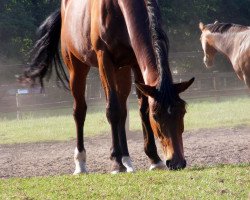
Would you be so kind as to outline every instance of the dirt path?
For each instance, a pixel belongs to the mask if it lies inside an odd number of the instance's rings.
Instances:
[[[75,145],[74,141],[70,141],[68,142],[51,142],[26,144],[4,145],[0,145],[0,178],[19,177],[42,176],[47,175],[70,174],[74,171],[73,152]],[[186,132],[184,135],[184,148],[188,166],[201,165],[212,165],[222,163],[250,163],[250,127],[242,126],[243,127],[208,129]],[[90,172],[95,172],[102,173],[109,172],[110,166],[109,156],[110,136],[98,136],[100,137],[86,138],[85,142],[87,151],[87,165]],[[141,133],[129,133],[128,136],[129,150],[136,169],[147,169],[149,166],[149,162],[143,151],[143,141]]]

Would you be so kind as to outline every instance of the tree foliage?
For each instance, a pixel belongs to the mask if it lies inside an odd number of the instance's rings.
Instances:
[[[0,57],[4,56],[8,58],[15,57],[22,60],[25,59],[27,53],[32,45],[35,38],[35,33],[37,28],[42,21],[52,12],[59,6],[59,1],[53,0],[0,0],[0,53]]]
[[[212,23],[216,20],[237,23],[245,25],[249,25],[250,15],[250,0],[158,0],[161,8],[164,22],[170,41],[170,48],[171,52],[185,52],[196,51],[202,48],[199,41],[200,33],[198,26],[199,21],[203,21],[205,23]],[[27,58],[27,54],[35,39],[35,32],[40,23],[52,12],[56,9],[60,7],[60,1],[56,0],[0,0],[0,58],[11,59],[15,58],[24,62]],[[197,58],[188,58],[183,63],[182,59],[173,59],[174,66],[188,68],[188,67],[192,68],[192,65],[197,65]]]

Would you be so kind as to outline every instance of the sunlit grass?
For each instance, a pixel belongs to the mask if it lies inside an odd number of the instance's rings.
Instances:
[[[26,117],[20,120],[10,120],[12,121],[4,120],[0,121],[0,139],[1,137],[0,143],[10,143],[33,142],[39,141],[62,140],[67,140],[75,138],[75,124],[72,115],[63,115],[65,116],[43,117],[36,118],[30,117]],[[93,136],[99,134],[103,134],[104,132],[108,132],[110,128],[107,122],[106,123],[106,118],[104,113],[94,112],[87,115],[85,130],[85,136]]]
[[[185,116],[185,130],[192,130],[204,128],[230,127],[238,126],[241,125],[245,125],[250,126],[250,97],[242,97],[244,98],[239,98],[225,99],[221,101],[217,102],[212,100],[208,101],[198,101],[188,102],[187,108],[187,112]],[[140,122],[140,118],[138,116],[138,112],[134,110],[130,113],[130,121],[131,127],[130,125],[131,130],[140,130],[141,126]]]
[[[188,106],[187,113],[185,119],[186,130],[195,129],[205,128],[228,127],[232,127],[242,125],[250,125],[250,98],[246,98],[230,99],[219,102],[214,102],[208,101],[196,103],[190,103]]]
[[[14,120],[0,119],[0,144],[46,141],[57,140],[67,140],[75,138],[75,126],[73,118],[71,114],[73,109],[64,109],[59,111],[54,110],[50,111],[41,111],[38,113],[33,113],[25,114],[21,120],[12,119]],[[246,97],[242,98],[236,98],[217,102],[213,101],[189,102],[187,109],[187,113],[185,117],[185,130],[191,130],[205,128],[228,127],[232,127],[242,125],[250,126],[250,98]],[[105,108],[101,105],[94,107],[90,105],[85,124],[85,136],[92,136],[100,134],[109,133],[110,131],[110,127],[106,119]],[[131,131],[136,131],[141,130],[141,123],[138,111],[138,107],[136,103],[130,104],[129,121]]]
[[[139,172],[132,174],[122,174],[118,175],[102,174],[93,174],[77,176],[68,175],[66,176],[44,177],[25,178],[21,179],[17,178],[5,179],[0,180],[0,199],[76,199],[161,199],[214,199],[222,199],[229,200],[231,199],[244,200],[248,198],[250,185],[250,179],[249,174],[250,168],[249,164],[238,166],[234,166],[228,165],[209,168],[193,168],[177,172],[170,171]]]

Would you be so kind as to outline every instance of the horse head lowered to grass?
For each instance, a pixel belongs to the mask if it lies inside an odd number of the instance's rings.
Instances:
[[[139,109],[142,122],[144,141],[144,149],[151,162],[151,169],[165,168],[166,164],[170,169],[180,169],[185,168],[186,164],[183,147],[182,134],[184,130],[185,101],[180,98],[179,94],[184,91],[193,83],[194,79],[182,83],[174,84],[169,66],[168,55],[169,46],[167,37],[162,28],[159,6],[156,0],[81,0],[77,1],[69,0],[63,0],[61,4],[61,10],[57,11],[47,18],[40,28],[40,37],[34,47],[35,55],[29,67],[22,78],[33,79],[38,78],[43,79],[51,70],[53,66],[56,70],[57,75],[65,84],[66,74],[62,66],[58,52],[58,44],[61,39],[61,50],[63,59],[68,69],[70,90],[74,98],[74,114],[77,136],[77,145],[74,158],[76,167],[74,174],[86,173],[86,153],[84,145],[83,129],[87,108],[85,97],[86,78],[91,66],[98,67],[101,81],[106,95],[107,104],[106,109],[107,119],[111,126],[112,137],[111,158],[113,163],[111,172],[116,173],[126,171],[131,173],[134,169],[129,154],[126,137],[125,124],[127,113],[126,102],[131,89],[131,69],[134,73],[139,103]],[[155,143],[154,135],[159,139],[164,151],[167,160],[165,165],[158,155]]]
[[[205,25],[202,23],[199,24],[199,27],[202,33],[201,38],[202,47],[204,52],[204,63],[208,68],[213,66],[214,58],[217,52],[219,52],[226,56],[230,61],[234,69],[240,80],[244,80],[245,84],[250,88],[250,27],[235,24],[227,23],[220,23],[217,21],[213,24],[209,24]]]

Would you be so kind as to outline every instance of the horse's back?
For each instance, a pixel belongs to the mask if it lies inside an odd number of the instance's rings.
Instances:
[[[62,47],[64,46],[69,51],[73,52],[75,56],[85,63],[92,66],[97,66],[97,60],[95,52],[99,49],[107,49],[112,56],[112,60],[117,67],[121,67],[126,65],[130,65],[135,62],[135,58],[129,39],[128,31],[125,22],[124,18],[118,4],[118,0],[105,0],[101,1],[97,0],[82,0],[76,1],[71,0],[62,2]]]

